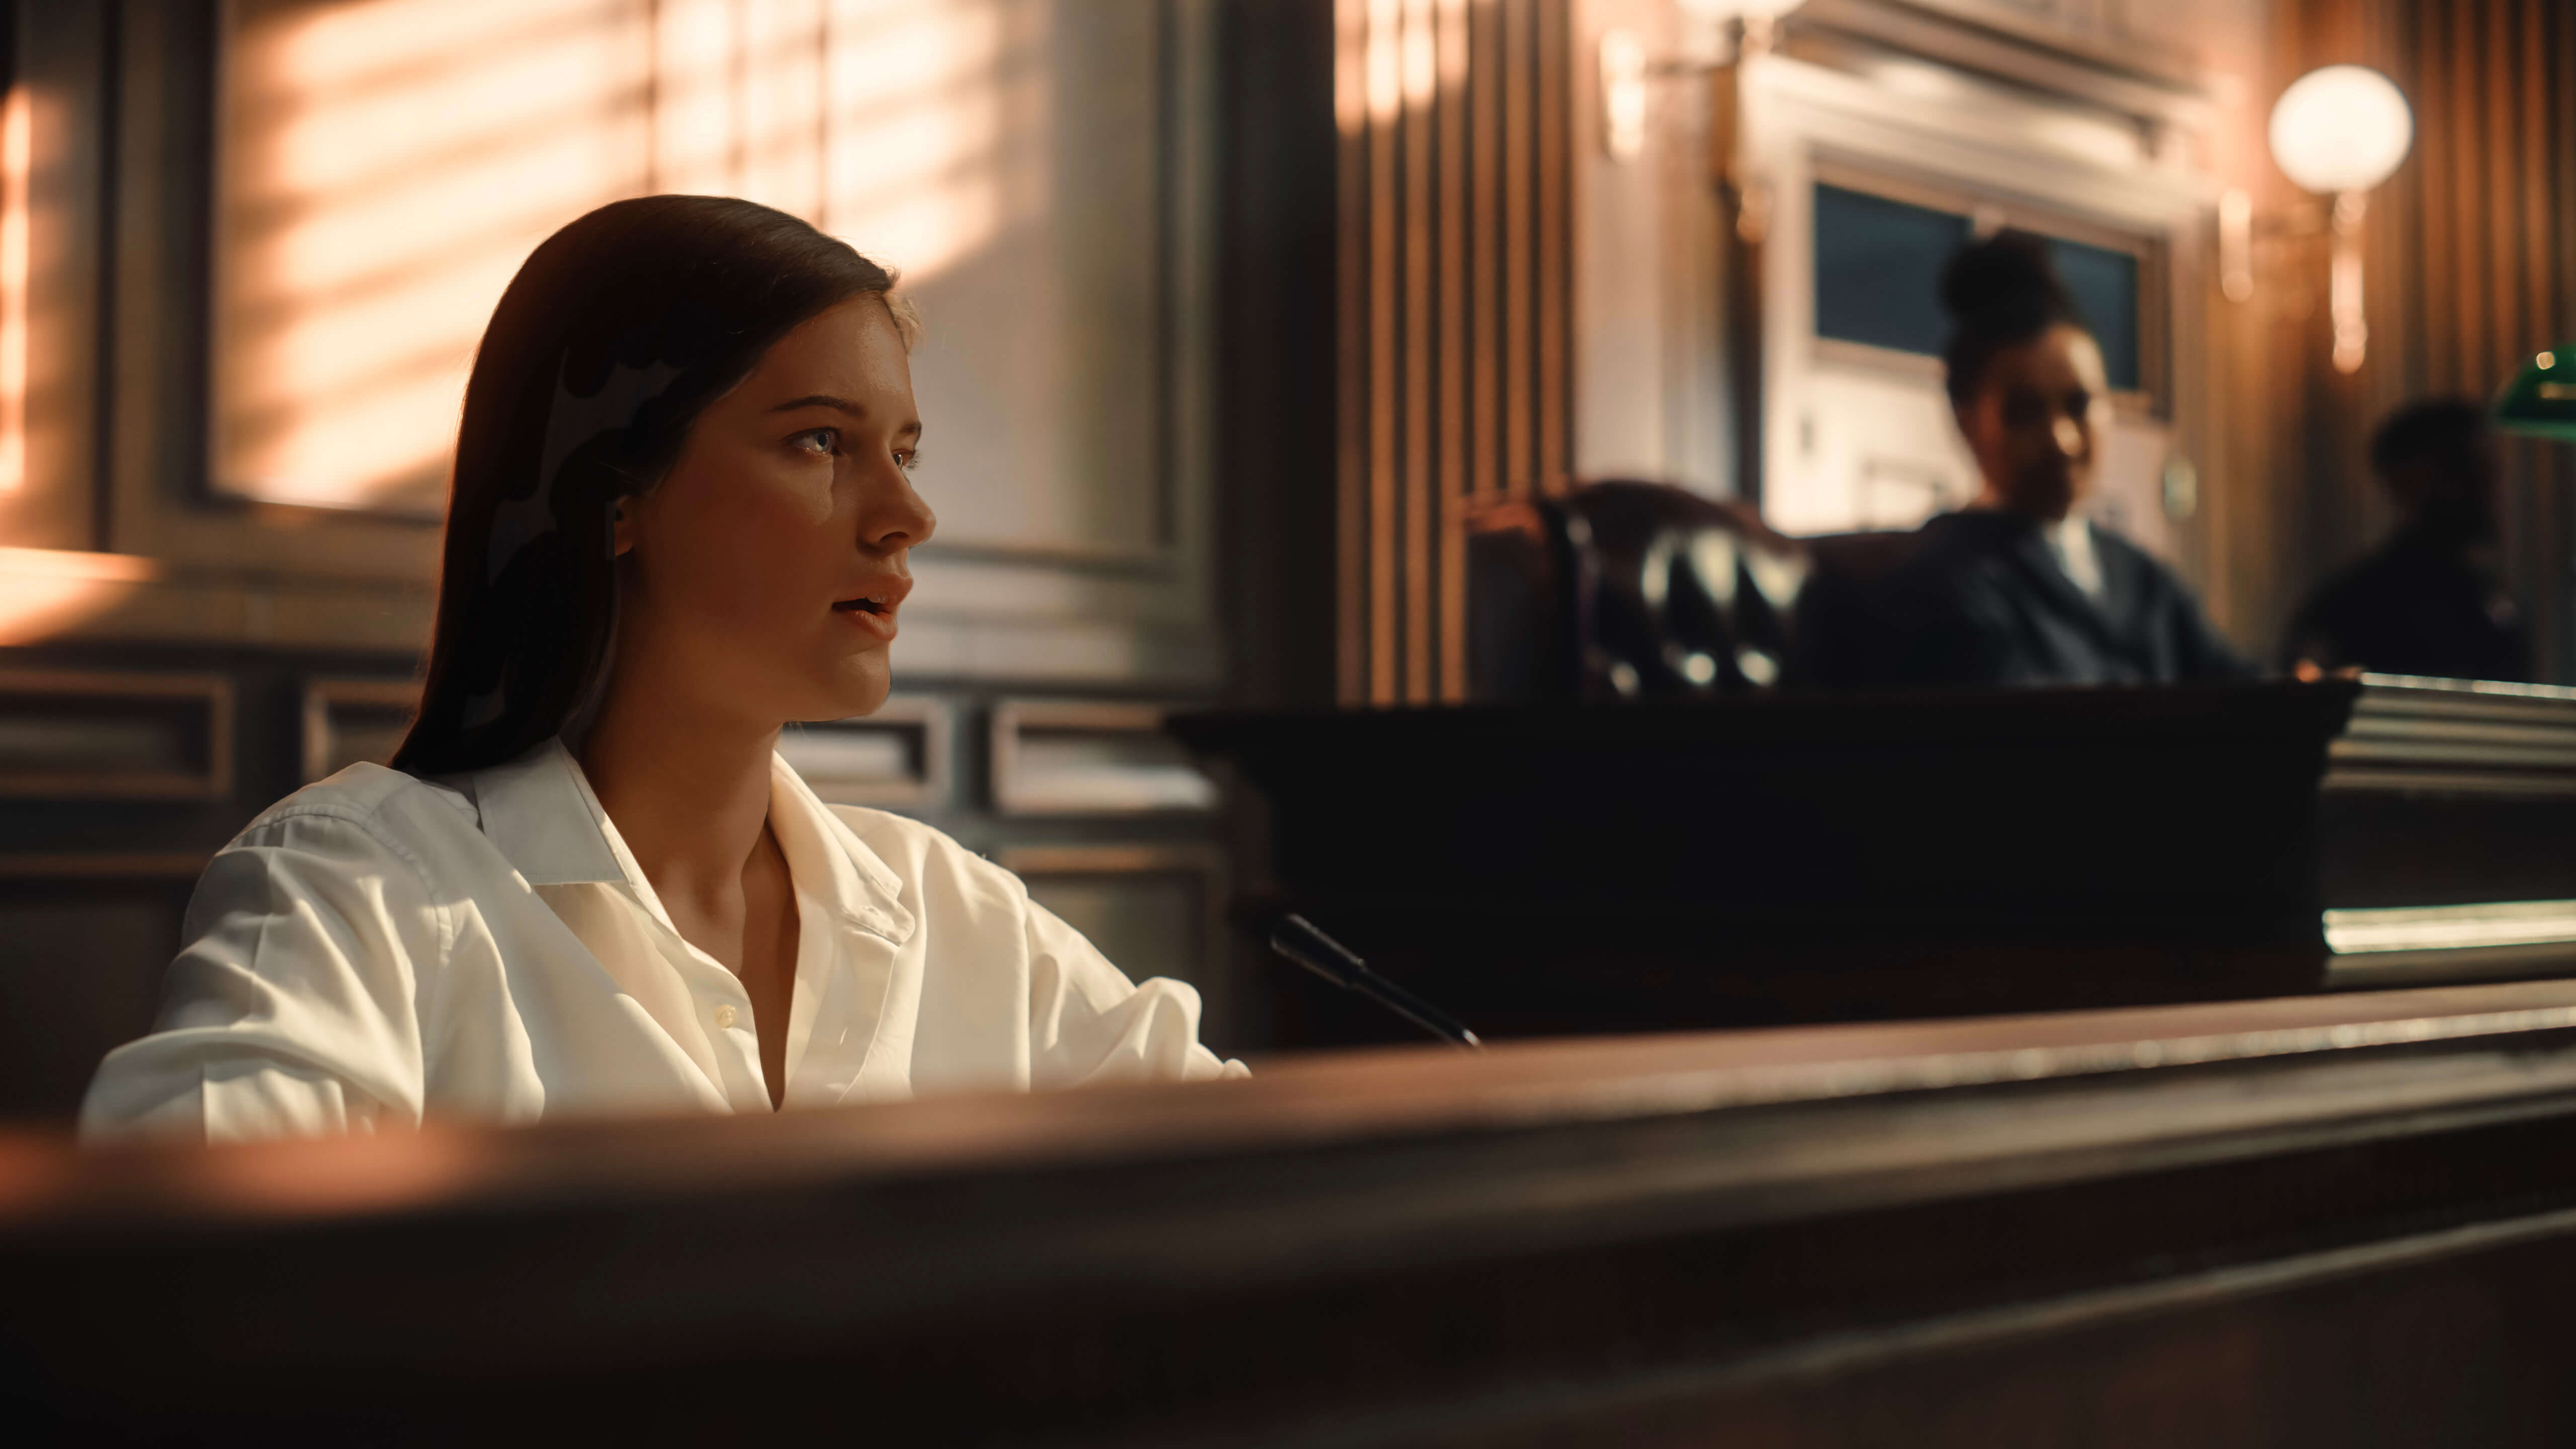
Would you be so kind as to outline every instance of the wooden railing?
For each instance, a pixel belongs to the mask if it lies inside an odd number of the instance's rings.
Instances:
[[[2037,1016],[1353,1054],[1276,1062],[1247,1082],[943,1100],[772,1117],[429,1131],[347,1141],[82,1153],[52,1137],[0,1140],[0,1393],[18,1422],[69,1437],[454,1442],[497,1429],[673,1443],[807,1430],[941,1444],[2491,1444],[2563,1442],[2576,1402],[2566,1366],[2576,1260],[2576,981]]]

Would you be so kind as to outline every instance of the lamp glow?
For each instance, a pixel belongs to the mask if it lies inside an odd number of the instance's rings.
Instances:
[[[1736,19],[1763,21],[1774,20],[1799,6],[1804,0],[1680,0],[1683,9],[1705,20],[1720,22]]]
[[[2273,109],[2269,125],[2269,149],[2284,174],[2307,191],[2330,194],[2368,190],[2386,179],[2407,156],[2413,137],[2412,112],[2399,89],[2381,73],[2355,65],[2334,65],[2311,72],[2285,90]]]

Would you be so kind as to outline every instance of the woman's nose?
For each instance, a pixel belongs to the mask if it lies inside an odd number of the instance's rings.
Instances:
[[[934,512],[913,486],[909,473],[894,469],[895,488],[870,521],[866,541],[874,548],[886,551],[917,546],[927,541],[936,530],[936,518]]]

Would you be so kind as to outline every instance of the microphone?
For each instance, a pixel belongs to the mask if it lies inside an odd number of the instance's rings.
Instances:
[[[1356,992],[1461,1049],[1480,1051],[1483,1045],[1477,1035],[1455,1019],[1395,983],[1371,971],[1361,959],[1300,915],[1291,913],[1278,920],[1270,933],[1269,943],[1276,952],[1340,988]]]

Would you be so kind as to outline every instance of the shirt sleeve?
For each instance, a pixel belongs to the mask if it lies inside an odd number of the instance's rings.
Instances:
[[[1220,1059],[1197,1040],[1201,1001],[1194,987],[1165,977],[1133,983],[1083,936],[1036,901],[1028,901],[1026,921],[1030,966],[1031,1086],[1043,1089],[1106,1081],[1197,1080],[1249,1075],[1241,1061]]]
[[[85,1140],[153,1134],[216,1141],[418,1124],[425,1090],[416,983],[443,955],[450,927],[417,863],[356,819],[309,812],[258,825],[212,860],[189,903],[181,950],[167,973],[154,1032],[107,1055],[90,1086],[80,1121]]]

